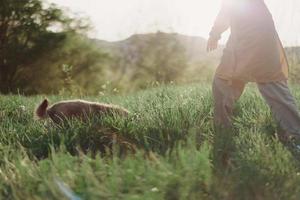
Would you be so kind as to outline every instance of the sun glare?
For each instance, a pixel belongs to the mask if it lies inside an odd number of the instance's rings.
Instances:
[[[124,1],[116,0],[112,0],[108,1],[104,0],[47,0],[68,8],[76,12],[84,13],[91,18],[95,30],[90,36],[111,41],[119,40],[126,38],[135,33],[143,33],[160,31],[171,32],[176,32],[188,35],[207,37],[216,16],[221,5],[221,0],[150,0],[128,0]],[[285,43],[295,42],[300,36],[300,27],[296,25],[300,23],[300,2],[296,0],[287,0],[283,2],[279,0],[266,0],[267,5],[269,6],[274,18],[280,35],[282,36]]]

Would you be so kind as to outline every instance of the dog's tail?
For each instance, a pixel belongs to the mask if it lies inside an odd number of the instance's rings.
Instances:
[[[42,103],[36,108],[35,114],[37,118],[42,119],[46,118],[47,117],[47,113],[48,101],[47,99],[44,99]]]

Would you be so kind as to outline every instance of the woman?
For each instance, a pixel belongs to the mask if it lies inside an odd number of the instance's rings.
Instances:
[[[279,124],[282,131],[281,135],[296,136],[300,136],[300,117],[294,100],[290,92],[287,84],[288,74],[288,65],[284,50],[279,38],[271,15],[263,0],[223,0],[222,8],[218,15],[211,31],[207,47],[208,52],[217,48],[219,39],[221,38],[221,34],[229,28],[231,29],[231,34],[226,46],[224,52],[221,62],[216,72],[213,84],[214,106],[214,120],[216,126],[224,128],[231,128],[231,120],[234,103],[238,100],[242,93],[247,82],[256,82],[260,92],[270,107],[274,116]]]

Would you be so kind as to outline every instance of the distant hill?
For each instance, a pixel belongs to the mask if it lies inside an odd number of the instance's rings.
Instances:
[[[97,43],[100,49],[112,55],[131,62],[132,65],[138,58],[140,49],[145,47],[151,43],[155,37],[160,36],[171,42],[176,42],[184,48],[186,54],[187,60],[191,63],[210,62],[208,63],[217,64],[218,60],[222,53],[222,48],[214,52],[210,53],[206,53],[206,46],[207,40],[201,37],[192,36],[188,36],[175,33],[170,33],[156,32],[158,33],[141,34],[137,34],[130,37],[124,40],[115,42],[109,42],[95,39],[94,42]]]
[[[171,33],[157,32],[158,33],[138,34],[134,35],[124,40],[119,41],[115,42],[110,42],[102,40],[92,39],[98,45],[100,49],[114,56],[120,57],[122,59],[134,62],[139,55],[139,49],[148,45],[151,40],[158,35],[162,35],[163,37],[167,38],[171,41],[177,42],[185,48],[187,59],[190,63],[195,63],[208,62],[216,65],[219,61],[220,56],[221,58],[223,46],[217,50],[211,53],[206,53],[206,46],[207,40],[201,37],[193,36],[189,36],[175,33]],[[300,62],[300,47],[286,47],[286,52],[289,60]]]
[[[156,32],[158,33],[138,34],[134,35],[122,41],[112,42],[94,39],[93,44],[101,50],[109,54],[112,59],[108,66],[112,72],[110,81],[119,83],[126,79],[127,83],[131,84],[136,81],[139,81],[138,85],[143,85],[146,81],[170,82],[168,81],[188,82],[211,81],[216,67],[218,67],[224,46],[220,46],[216,51],[207,54],[206,50],[207,40],[201,37],[189,36],[173,33]],[[291,67],[291,76],[293,80],[299,79],[298,74],[300,73],[298,69],[300,65],[300,47],[286,47],[286,51]]]

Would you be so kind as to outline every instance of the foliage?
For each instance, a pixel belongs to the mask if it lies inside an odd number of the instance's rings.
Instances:
[[[299,73],[300,75],[300,48],[298,47],[288,47],[290,48],[286,48],[286,50],[290,66],[290,78],[291,82],[295,84],[299,84],[300,82],[300,78]]]
[[[70,36],[83,34],[89,27],[88,22],[84,19],[77,19],[69,17],[59,8],[54,4],[47,4],[40,0],[0,0],[0,15],[0,92],[5,94],[11,92],[15,93],[19,90],[30,93],[36,89],[32,87],[31,91],[27,91],[29,83],[33,80],[40,80],[46,77],[44,73],[41,79],[38,73],[39,70],[49,71],[54,69],[52,65],[45,65],[45,60],[49,63],[48,55],[51,55],[59,49],[64,48],[66,42],[70,41]],[[44,62],[39,62],[41,65],[34,67],[43,57]],[[59,57],[56,53],[55,61],[59,60]]]
[[[184,47],[175,39],[166,34],[159,32],[147,41],[147,44],[139,49],[140,55],[137,61],[137,70],[135,70],[132,79],[133,82],[134,80],[149,76],[153,82],[166,83],[176,80],[187,67],[187,60]]]
[[[174,33],[170,33],[156,32],[158,33],[140,34],[134,35],[122,41],[115,42],[111,43],[103,41],[95,40],[101,50],[106,51],[112,58],[108,65],[110,66],[108,70],[111,71],[111,77],[108,73],[107,79],[112,88],[116,88],[122,92],[135,91],[160,84],[175,83],[194,83],[198,81],[210,81],[216,64],[216,58],[220,53],[219,51],[211,55],[207,55],[205,51],[204,53],[206,42],[202,37],[190,37]]]
[[[19,80],[23,80],[23,84],[19,88],[23,93],[28,94],[45,93],[60,94],[64,91],[68,94],[91,94],[89,93],[97,94],[101,87],[106,81],[105,75],[107,67],[106,62],[109,62],[110,58],[107,54],[103,53],[87,38],[81,35],[70,33],[72,34],[67,34],[63,47],[53,50],[46,55],[39,58],[30,66],[25,70],[23,72],[23,78]],[[64,66],[71,66],[71,68],[66,70]]]

